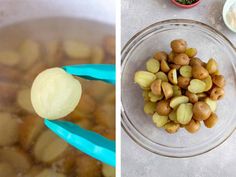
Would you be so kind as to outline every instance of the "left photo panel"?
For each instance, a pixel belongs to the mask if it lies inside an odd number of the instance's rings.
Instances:
[[[63,0],[54,1],[50,0],[20,1],[9,0],[0,2],[0,177],[115,177],[116,156],[115,129],[115,101],[116,70],[115,61],[116,52],[115,48],[116,6],[115,0],[89,0],[85,1]]]

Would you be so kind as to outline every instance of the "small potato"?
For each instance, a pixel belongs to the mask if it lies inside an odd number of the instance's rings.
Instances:
[[[177,70],[182,66],[180,65],[175,64],[171,64],[169,65],[171,69],[176,69]]]
[[[173,40],[171,43],[171,46],[172,50],[176,53],[184,53],[186,50],[187,46],[187,42],[185,40],[181,39],[175,39],[177,40]]]
[[[195,48],[187,48],[185,52],[185,54],[187,54],[189,58],[192,58],[197,55],[197,49]]]
[[[162,82],[161,87],[162,85],[163,94],[164,92],[165,99],[168,99],[172,97],[173,96],[173,92],[172,85],[170,83],[166,82]]]
[[[193,107],[193,111],[194,119],[199,121],[208,119],[212,112],[211,113],[211,109],[210,106],[206,103],[202,101],[198,101],[200,102],[195,103]]]
[[[149,101],[149,97],[148,93],[149,95],[149,91],[144,90],[142,94],[142,95],[144,99],[144,101]]]
[[[175,133],[179,130],[180,126],[180,124],[172,122],[170,122],[166,124],[165,125],[164,127],[166,131],[167,132],[171,134]]]
[[[168,116],[170,120],[176,123],[180,123],[177,121],[177,117],[176,110],[175,110],[171,111],[171,112]]]
[[[223,88],[225,85],[225,80],[223,75],[213,75],[212,78],[213,83],[217,86],[221,88]]]
[[[146,67],[147,71],[151,72],[152,73],[157,73],[159,71],[160,67],[160,62],[157,60],[152,58],[150,59],[146,62]]]
[[[177,77],[177,73],[176,69],[171,69],[168,73],[168,77],[169,81],[173,84],[177,84],[178,82]]]
[[[188,65],[190,61],[189,57],[185,54],[184,53],[180,53],[182,54],[179,54],[175,56],[173,61],[174,61],[175,64],[180,65]]]
[[[156,112],[160,115],[163,116],[168,116],[171,111],[171,107],[169,105],[169,101],[165,100],[160,100],[162,101],[157,102],[156,108]]]
[[[216,114],[214,113],[212,113],[210,117],[208,119],[204,120],[204,124],[207,128],[211,128],[218,122],[218,118]]]
[[[203,67],[198,65],[194,65],[192,68],[192,74],[193,78],[201,80],[206,79],[209,75],[208,71]]]
[[[153,115],[155,113],[156,109],[156,103],[151,102],[147,102],[146,104],[145,102],[144,108],[144,112],[149,115]]]
[[[212,89],[210,93],[210,98],[213,100],[218,100],[222,98],[223,98],[224,94],[224,90],[222,88],[216,87]]]
[[[177,96],[173,98],[172,98],[170,102],[170,107],[174,109],[178,107],[180,104],[187,103],[189,102],[189,98],[186,96]]]
[[[208,91],[212,88],[212,84],[213,85],[211,76],[210,75],[205,79],[201,81],[205,82],[206,86],[204,91]]]
[[[161,88],[162,84],[162,81],[160,79],[156,79],[158,80],[153,81],[151,85],[151,90],[153,94],[157,95],[157,96],[162,94],[162,86]]]
[[[153,122],[155,123],[157,127],[162,127],[167,123],[169,122],[168,116],[162,116],[157,113],[155,113],[152,118]]]
[[[4,51],[0,51],[0,64],[2,64],[8,66],[13,66],[17,65],[20,61],[21,57],[16,51],[12,50],[2,50]]]
[[[180,76],[179,78],[178,76],[178,85],[180,88],[187,89],[190,83],[190,78],[188,78]]]
[[[173,60],[175,56],[175,53],[172,51],[171,51],[168,56],[168,62],[173,63]]]
[[[216,59],[210,59],[206,65],[206,68],[209,73],[210,74],[214,74],[217,70],[218,66],[216,61],[214,60]]]
[[[206,102],[210,107],[212,112],[215,112],[217,107],[217,101],[213,100],[208,97],[206,98],[205,98],[204,102]]]
[[[164,72],[158,71],[160,72],[156,73],[156,78],[166,82],[168,82],[168,78],[166,74]]]
[[[190,85],[188,87],[188,91],[192,92],[190,93],[196,93],[194,94],[198,93],[201,93],[205,90],[206,86],[205,82],[202,81],[198,79],[193,79],[190,81]]]
[[[21,64],[18,66],[22,69],[25,70],[27,69],[34,63],[38,60],[40,59],[41,52],[41,48],[39,43],[33,40],[29,39],[23,41],[19,48],[19,52],[21,56]]]
[[[144,71],[137,71],[135,74],[134,78],[134,82],[138,84],[141,88],[146,88],[150,87],[151,83],[156,79],[156,75],[150,72]]]
[[[151,92],[148,93],[149,99],[151,102],[156,102],[163,99],[164,95],[163,94],[156,96],[158,95],[155,95]]]
[[[185,124],[185,129],[190,133],[195,133],[200,129],[201,125],[199,121],[197,120],[192,119],[186,126]]]
[[[180,69],[180,75],[184,77],[191,78],[192,76],[192,67],[188,65],[186,66],[182,66]]]
[[[197,58],[191,58],[190,62],[190,66],[196,66],[194,65],[204,66],[205,64],[201,59]]]
[[[186,94],[187,97],[188,95],[189,100],[191,103],[195,103],[198,102],[198,96],[195,94],[188,91],[187,90],[185,94]]]
[[[184,104],[180,104],[179,107],[178,107],[176,112],[177,120],[180,124],[184,125],[188,124],[191,120],[193,115],[193,110],[192,112],[193,106],[191,103],[182,103]]]
[[[161,51],[156,53],[155,53],[153,57],[160,62],[162,61],[160,60],[167,60],[168,56],[167,53],[163,52],[165,51]]]
[[[91,55],[91,48],[86,44],[82,42],[74,40],[67,40],[63,42],[63,48],[67,56],[72,59],[88,59]]]
[[[103,63],[103,61],[105,57],[105,53],[102,47],[98,46],[96,46],[92,48],[91,53],[91,63]]]
[[[101,177],[101,174],[102,166],[101,162],[100,162],[95,159],[91,157],[86,155],[82,155],[82,156],[77,157],[76,161],[76,165],[75,169],[78,177]]]
[[[173,97],[180,96],[182,95],[182,92],[180,87],[176,85],[175,85],[172,87],[173,91]]]
[[[161,60],[161,71],[162,71],[166,73],[170,70],[170,66],[169,68],[168,64],[166,60]]]

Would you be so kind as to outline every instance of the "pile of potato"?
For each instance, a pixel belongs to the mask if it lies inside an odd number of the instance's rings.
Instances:
[[[33,39],[28,39],[19,44],[18,48],[0,50],[0,67],[1,71],[0,78],[0,89],[1,93],[0,98],[0,177],[16,177],[16,176],[29,177],[115,177],[115,169],[92,158],[75,149],[66,143],[50,131],[44,125],[43,120],[36,115],[31,104],[30,97],[30,90],[32,82],[37,75],[42,71],[48,68],[66,65],[88,63],[115,63],[115,40],[113,36],[105,36],[101,44],[92,46],[78,40],[64,40],[40,41]],[[77,124],[84,128],[97,132],[110,139],[115,140],[115,90],[114,86],[98,81],[90,81],[78,78],[81,83],[83,91],[80,102],[74,111],[65,118],[67,120]]]
[[[172,41],[170,45],[173,50],[168,54],[163,51],[155,53],[153,57],[146,62],[146,71],[138,71],[135,73],[134,80],[143,90],[143,96],[145,101],[144,110],[145,113],[152,116],[153,121],[157,127],[162,127],[169,133],[176,133],[179,129],[184,127],[188,132],[193,133],[197,132],[200,128],[202,120],[207,128],[212,128],[217,123],[218,119],[215,113],[217,104],[217,100],[221,99],[224,95],[224,91],[225,81],[224,76],[219,73],[217,62],[213,59],[209,59],[207,63],[196,57],[198,51],[194,48],[188,48],[186,40],[181,39],[177,39]]]

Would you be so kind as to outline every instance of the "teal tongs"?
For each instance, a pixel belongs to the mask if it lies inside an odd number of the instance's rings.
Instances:
[[[56,134],[68,143],[76,148],[94,158],[114,167],[115,167],[116,158],[115,155],[115,142],[108,139],[94,132],[84,129],[77,125],[67,121],[57,120],[49,120],[45,119],[45,125],[50,129]],[[100,80],[105,82],[111,84],[115,85],[115,66],[107,64],[80,64],[82,65],[77,65],[65,66],[61,67],[68,73],[80,77],[91,80]]]

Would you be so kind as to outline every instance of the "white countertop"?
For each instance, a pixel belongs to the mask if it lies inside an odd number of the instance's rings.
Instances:
[[[236,177],[236,132],[225,142],[215,149],[203,155],[184,159],[176,159],[164,157],[154,154],[144,149],[138,145],[122,130],[122,147],[121,145],[122,155],[121,159],[122,161],[122,177]],[[167,19],[180,18],[191,19],[203,22],[212,26],[220,31],[228,37],[236,47],[236,34],[228,30],[224,24],[221,14],[225,0],[203,0],[198,7],[186,10],[176,7],[168,0],[121,0],[122,5],[121,6],[121,38],[122,46],[136,33],[142,29],[155,22]]]

